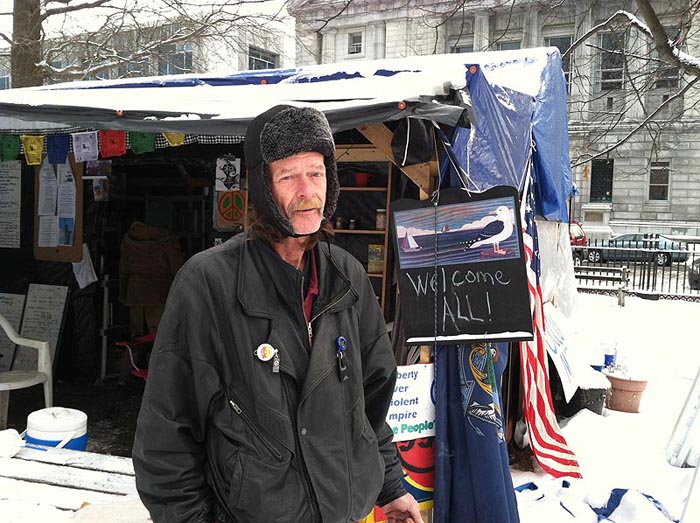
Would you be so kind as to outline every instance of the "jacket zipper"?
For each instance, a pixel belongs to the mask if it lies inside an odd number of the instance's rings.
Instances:
[[[295,439],[300,463],[303,474],[303,482],[309,506],[312,516],[312,521],[320,521],[320,514],[317,514],[316,506],[313,501],[311,480],[303,455],[300,442],[297,435]],[[343,294],[323,308],[306,323],[309,346],[309,351],[312,348],[313,336],[312,322],[340,301],[351,291],[349,287]],[[304,281],[302,276],[300,293],[302,300],[302,315],[305,321],[307,319],[303,309],[304,297]],[[295,433],[299,429],[295,419],[294,424]],[[348,448],[346,441],[346,448]]]
[[[311,322],[312,322],[340,301],[348,294],[349,294],[351,289],[347,288],[343,294],[320,310],[316,315],[312,317]]]
[[[316,315],[312,316],[311,320],[307,324],[308,335],[309,341],[310,348],[313,338],[312,322],[314,321],[319,317],[344,298],[350,291],[349,287],[343,294],[320,310]]]
[[[295,434],[295,444],[302,474],[302,481],[310,512],[312,517],[311,521],[315,522],[319,520],[321,515],[317,518],[316,507],[314,502],[313,489],[310,476],[306,465],[298,434],[298,427],[296,416],[292,416]],[[304,277],[302,276],[300,292],[302,307],[302,316],[307,328],[308,351],[311,351],[313,339],[313,333],[311,321],[306,322],[306,316],[304,308]]]
[[[313,333],[312,322],[314,321],[324,313],[343,299],[350,292],[350,288],[347,288],[344,293],[339,296],[334,300],[317,312],[317,314],[312,316],[311,320],[306,323],[307,331],[307,335],[309,343],[309,350],[311,349],[313,340]],[[305,321],[306,317],[303,308],[304,297],[303,293],[304,283],[303,276],[302,279],[301,287],[302,307],[302,315]]]
[[[229,403],[233,409],[249,427],[257,437],[276,459],[281,461],[283,458],[282,454],[272,445],[245,413],[238,404],[229,399]]]

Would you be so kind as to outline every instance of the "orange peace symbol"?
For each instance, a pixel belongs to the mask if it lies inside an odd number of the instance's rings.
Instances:
[[[243,210],[244,204],[242,195],[238,192],[233,191],[229,192],[228,191],[219,197],[218,206],[218,212],[226,221],[239,221],[243,216]]]

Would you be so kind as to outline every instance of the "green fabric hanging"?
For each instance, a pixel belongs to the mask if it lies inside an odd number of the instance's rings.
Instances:
[[[0,138],[0,160],[4,162],[17,160],[20,153],[20,138],[16,135],[2,135]]]
[[[136,154],[141,154],[154,151],[155,149],[156,134],[152,133],[130,131],[129,133],[130,149]]]

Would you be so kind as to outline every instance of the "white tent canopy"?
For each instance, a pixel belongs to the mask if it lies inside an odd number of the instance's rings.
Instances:
[[[423,117],[451,125],[465,125],[467,105],[459,94],[466,85],[466,66],[477,63],[502,84],[518,83],[511,87],[536,95],[541,73],[549,59],[545,49],[522,51],[437,55],[388,60],[348,62],[283,70],[248,71],[227,76],[199,75],[183,75],[107,81],[88,81],[0,91],[0,132],[57,132],[73,127],[153,131],[175,131],[205,134],[243,134],[251,118],[277,104],[312,105],[325,112],[336,131],[350,128],[360,124],[392,120],[410,116]],[[527,67],[527,74],[514,74],[513,67]]]

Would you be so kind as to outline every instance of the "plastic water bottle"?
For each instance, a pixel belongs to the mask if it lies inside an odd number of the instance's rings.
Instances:
[[[617,357],[617,349],[616,344],[612,343],[608,343],[605,347],[604,356],[604,368],[610,368],[616,365]]]

